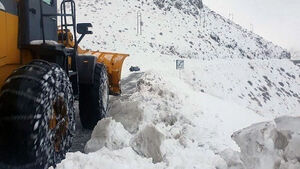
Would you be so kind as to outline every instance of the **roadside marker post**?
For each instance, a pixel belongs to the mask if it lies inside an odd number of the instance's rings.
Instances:
[[[142,18],[142,14],[139,10],[137,13],[137,36],[142,35],[142,29],[143,23]]]
[[[185,64],[184,60],[176,60],[176,70],[180,71],[179,72],[179,77],[181,80],[181,74],[183,69],[184,71]]]

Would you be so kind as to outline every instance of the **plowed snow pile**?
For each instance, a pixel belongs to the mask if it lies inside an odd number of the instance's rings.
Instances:
[[[163,73],[158,70],[149,70],[149,71],[138,73],[133,73],[123,79],[123,94],[119,97],[113,97],[109,118],[100,121],[94,130],[91,140],[87,143],[86,148],[87,152],[96,152],[91,154],[73,153],[69,153],[66,160],[57,166],[57,168],[90,168],[137,168],[196,168],[215,169],[216,167],[224,169],[232,167],[230,162],[226,163],[228,155],[224,155],[224,150],[232,152],[243,150],[247,152],[243,146],[248,145],[243,141],[249,137],[256,138],[262,142],[262,147],[265,144],[269,146],[267,150],[269,154],[262,152],[257,152],[260,156],[269,155],[278,151],[274,148],[272,149],[273,144],[268,143],[270,135],[246,135],[251,131],[247,130],[238,138],[241,140],[238,145],[230,138],[233,133],[254,123],[270,120],[277,115],[270,112],[265,113],[258,111],[262,108],[257,105],[256,110],[248,108],[242,104],[229,99],[224,99],[219,96],[215,96],[209,93],[210,88],[198,87],[192,83],[187,83],[185,79],[194,74],[191,72],[182,72],[181,79],[176,73],[168,72]],[[231,73],[215,76],[216,79],[225,78],[224,84],[228,83],[227,88],[238,82],[242,85],[248,86],[247,80],[244,80],[244,76],[251,76],[255,75],[262,78],[260,71],[249,74],[245,74],[235,81],[223,77],[232,76]],[[243,156],[237,156],[238,161],[244,161],[240,164],[246,169],[245,163],[258,156],[250,156],[247,158],[248,153]],[[278,160],[284,160],[283,156],[279,155],[275,157],[269,157],[277,164]],[[298,110],[289,111],[288,109],[277,114],[293,114],[292,112]],[[199,80],[207,81],[206,76],[198,76]],[[254,126],[252,130],[259,132],[261,127]],[[244,64],[237,66],[239,70],[243,70]],[[263,106],[273,103],[271,101],[266,103],[262,101]],[[203,67],[196,70],[200,72],[207,68]],[[241,87],[241,93],[249,91]],[[255,140],[251,140],[249,144],[257,144]],[[274,78],[269,77],[270,81],[274,81],[278,78]],[[261,81],[260,86],[266,82]],[[292,82],[288,78],[286,82]],[[294,105],[292,103],[290,107],[292,109]],[[295,144],[292,140],[290,144]],[[293,67],[298,71],[297,67]],[[234,164],[238,163],[234,160]],[[267,130],[273,130],[273,128]]]
[[[117,97],[111,97],[110,108],[108,118],[100,121],[93,131],[91,140],[87,142],[85,149],[87,154],[79,153],[68,153],[66,159],[57,165],[57,169],[90,169],[161,168],[188,169],[192,168],[203,169],[253,169],[253,165],[259,169],[275,166],[279,169],[299,166],[299,157],[297,152],[292,152],[293,147],[299,142],[297,130],[289,128],[299,124],[299,119],[290,117],[281,122],[259,123],[265,121],[272,121],[277,117],[284,115],[295,116],[299,115],[300,105],[300,68],[288,60],[289,54],[283,49],[275,45],[223,18],[206,7],[189,0],[183,1],[170,1],[144,0],[136,1],[118,0],[114,1],[104,0],[91,1],[83,0],[78,4],[79,20],[86,21],[85,17],[90,17],[93,22],[95,35],[86,38],[82,45],[94,49],[125,52],[132,54],[125,62],[122,77],[122,95]],[[136,18],[138,10],[142,13],[144,25],[142,35],[136,36]],[[181,71],[175,69],[175,59],[185,59],[185,69]],[[140,66],[141,72],[135,73],[129,72],[130,66]],[[267,161],[262,159],[269,159],[268,166],[262,163]],[[284,123],[292,125],[283,127]],[[261,134],[261,129],[267,132]],[[259,124],[246,128],[255,123]]]
[[[241,152],[235,152],[231,150],[225,150],[222,154],[223,158],[226,159],[229,169],[233,169],[237,168],[244,169],[249,169],[253,168],[258,169],[300,169],[300,163],[299,159],[300,155],[300,134],[299,130],[300,124],[300,118],[284,117],[278,118],[273,122],[266,122],[253,125],[252,126],[242,130],[234,133],[233,138],[241,148]]]

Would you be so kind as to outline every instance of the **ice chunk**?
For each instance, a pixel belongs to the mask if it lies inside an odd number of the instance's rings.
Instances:
[[[245,169],[245,167],[243,163],[240,158],[240,153],[232,150],[233,149],[227,149],[225,150],[220,154],[225,161],[226,161],[228,169]]]
[[[157,163],[163,161],[163,159],[161,149],[161,145],[164,139],[164,135],[160,132],[153,126],[147,126],[141,131],[132,139],[131,144],[132,148],[139,154],[149,158],[152,158],[154,163]]]
[[[104,147],[106,147],[111,150],[122,149],[120,148],[128,147],[131,138],[131,134],[127,132],[121,124],[111,119],[113,118],[107,118],[98,122],[92,133],[91,138],[87,143],[84,150],[86,153],[95,152],[99,150]]]
[[[271,122],[267,122],[265,123],[261,123],[253,125],[234,134],[233,138],[240,147],[241,149],[241,158],[247,168],[253,168],[257,169],[270,168],[270,169],[275,167],[275,163],[280,162],[280,158],[276,153],[274,147],[274,143],[272,137],[274,133],[275,135],[275,125]]]
[[[239,146],[241,150],[240,157],[237,156],[239,152],[225,152],[221,154],[222,158],[227,162],[228,168],[234,164],[244,165],[245,169],[286,169],[290,169],[299,168],[300,164],[299,162],[300,156],[300,135],[298,131],[300,123],[300,117],[281,117],[276,119],[275,118],[275,122],[267,122],[255,124],[247,128],[241,130],[233,134],[232,138],[234,139]]]
[[[109,115],[113,117],[116,121],[122,123],[125,129],[131,133],[135,133],[138,131],[140,122],[142,119],[142,114],[143,110],[141,110],[138,106],[139,103],[137,102],[125,102],[117,101],[110,107],[112,107],[109,113]]]

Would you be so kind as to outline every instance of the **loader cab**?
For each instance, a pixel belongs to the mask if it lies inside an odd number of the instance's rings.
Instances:
[[[78,66],[77,62],[78,58],[78,44],[86,34],[90,34],[93,33],[87,29],[93,25],[87,23],[83,24],[76,24],[76,8],[74,0],[62,0],[61,4],[57,4],[57,0],[19,0],[19,18],[20,22],[19,33],[19,45],[20,49],[30,50],[33,59],[39,59],[58,64],[67,74],[69,77],[73,86],[73,93],[78,95]],[[77,41],[77,33],[82,35]],[[89,65],[93,65],[94,62],[90,62]]]
[[[41,18],[42,16],[41,12],[43,12],[43,14],[56,14],[57,12],[57,1],[55,0],[21,0],[19,3],[19,7],[20,13],[19,17],[20,21],[20,30],[19,43],[21,47],[25,45],[30,45],[30,42],[37,40],[42,40],[43,38],[43,29],[42,31],[41,22],[43,18],[43,22],[45,40],[57,41],[57,17],[55,16]]]
[[[20,0],[19,5],[19,12],[20,26],[19,31],[19,44],[21,48],[24,46],[30,45],[32,41],[41,40],[46,41],[50,40],[51,41],[59,42],[67,47],[72,47],[76,51],[79,43],[83,38],[87,34],[91,34],[93,33],[87,29],[93,26],[89,23],[84,23],[76,25],[76,15],[75,2],[72,0],[63,0],[61,4],[57,4],[57,0]],[[76,33],[77,33],[82,35],[77,41]],[[58,31],[58,26],[60,27]],[[57,10],[59,6],[59,10]],[[58,19],[60,20],[58,23]]]

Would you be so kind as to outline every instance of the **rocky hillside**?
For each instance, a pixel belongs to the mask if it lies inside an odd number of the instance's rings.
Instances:
[[[289,58],[290,54],[285,50],[265,40],[259,36],[222,17],[202,4],[201,1],[191,0],[180,1],[178,0],[169,1],[161,0],[141,0],[137,1],[119,0],[115,1],[105,0],[99,0],[95,1],[81,1],[77,4],[79,11],[85,11],[78,15],[78,21],[85,22],[93,22],[95,35],[87,39],[91,40],[91,42],[86,41],[82,42],[85,47],[102,50],[121,51],[131,53],[139,51],[144,52],[148,50],[158,52],[172,56],[178,56],[184,58],[198,58],[206,60],[221,58],[247,58],[252,59]],[[137,14],[140,13],[142,18],[142,35],[137,36]]]

